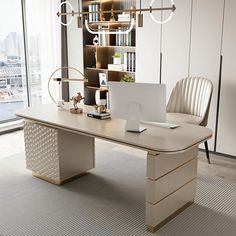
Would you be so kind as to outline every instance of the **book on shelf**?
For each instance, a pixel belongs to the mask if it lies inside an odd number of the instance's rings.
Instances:
[[[104,119],[109,119],[111,117],[110,113],[106,113],[108,112],[104,113],[93,112],[89,112],[88,111],[87,116],[90,117],[103,120]]]
[[[89,12],[92,12],[93,10],[93,5],[91,4],[87,7],[89,8]],[[93,20],[93,14],[89,14],[89,22],[92,22]]]
[[[110,39],[109,34],[99,34],[98,37],[98,42],[99,46],[106,46],[110,45]],[[100,26],[98,26],[98,31],[103,32],[108,32],[109,30],[109,28]]]
[[[99,13],[96,12],[98,12],[100,7],[99,3],[93,2],[95,3],[90,4],[88,7],[89,12],[94,12],[90,14],[89,15],[89,22],[98,22],[100,20]]]
[[[129,72],[135,72],[135,68],[136,64],[135,66],[136,58],[136,53],[134,52],[125,52],[124,55],[124,70],[128,71]]]
[[[131,46],[131,32],[124,34],[116,34],[116,45],[119,46]],[[125,31],[127,29],[123,27],[119,27],[117,30],[117,32]]]
[[[124,69],[124,64],[108,64],[108,70],[121,71],[125,70]]]

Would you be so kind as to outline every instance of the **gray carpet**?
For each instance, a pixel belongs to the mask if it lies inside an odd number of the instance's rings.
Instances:
[[[211,178],[199,175],[197,195],[194,204],[154,234],[148,233],[144,225],[145,179],[145,168],[146,160],[141,156],[117,149],[108,144],[98,143],[97,147],[96,168],[88,175],[62,186],[56,186],[32,177],[30,172],[24,168],[24,154],[4,158],[0,160],[0,236],[11,235],[69,235],[96,236],[131,235],[146,235],[205,236],[217,235],[236,236],[236,185],[228,181],[218,178]]]

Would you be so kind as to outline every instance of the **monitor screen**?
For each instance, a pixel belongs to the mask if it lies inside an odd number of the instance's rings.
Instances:
[[[130,114],[131,110],[132,104],[138,105],[140,112],[139,116],[140,121],[165,122],[166,120],[166,86],[162,84],[140,83],[116,82],[108,82],[109,94],[109,101],[111,113],[113,117],[124,119],[129,119]],[[136,107],[134,110],[138,107],[133,105],[133,108]]]

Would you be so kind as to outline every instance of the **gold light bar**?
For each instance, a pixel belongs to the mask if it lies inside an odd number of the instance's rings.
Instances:
[[[70,78],[53,78],[53,81],[64,82],[76,82],[80,81],[84,82],[88,82],[88,80],[86,79]]]

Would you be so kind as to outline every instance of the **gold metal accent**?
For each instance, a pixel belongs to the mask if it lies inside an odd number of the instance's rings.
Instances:
[[[54,81],[63,82],[74,82],[72,81],[76,82],[79,81],[88,82],[88,80],[86,79],[70,78],[53,78]]]
[[[190,201],[188,202],[176,211],[169,216],[164,220],[162,222],[155,226],[147,226],[147,230],[152,233],[154,233],[161,228],[170,221],[174,218],[179,214],[182,212],[194,203],[194,199],[193,201]]]
[[[85,172],[74,176],[64,180],[55,180],[45,176],[43,176],[33,171],[32,172],[32,176],[36,177],[37,178],[41,179],[48,182],[52,184],[58,185],[62,185],[69,182],[84,176],[90,173],[86,172]]]
[[[82,28],[82,18],[83,17],[79,16],[77,18],[77,26],[78,28]]]
[[[79,81],[88,82],[88,78],[87,80],[84,75],[77,69],[73,67],[61,67],[59,68],[54,71],[53,72],[50,77],[48,81],[48,91],[49,95],[55,104],[57,104],[56,100],[53,97],[50,90],[50,84],[51,80],[57,81],[57,78],[54,78],[53,77],[56,72],[60,70],[64,70],[67,69],[67,70],[69,69],[77,71],[83,78],[84,79],[79,79],[71,78],[73,79],[67,78],[58,78],[59,79],[58,82],[70,82],[70,80],[73,81]]]
[[[138,27],[143,27],[143,14],[138,14]]]
[[[153,7],[147,8],[142,8],[140,9],[136,8],[120,10],[113,10],[95,11],[91,12],[87,11],[77,12],[69,12],[63,13],[57,12],[57,16],[70,15],[87,15],[97,13],[101,14],[104,13],[121,13],[123,12],[133,14],[137,12],[146,12],[159,11],[163,11],[170,10],[174,12],[176,9],[175,5],[170,6],[172,7],[168,7],[152,8]]]

